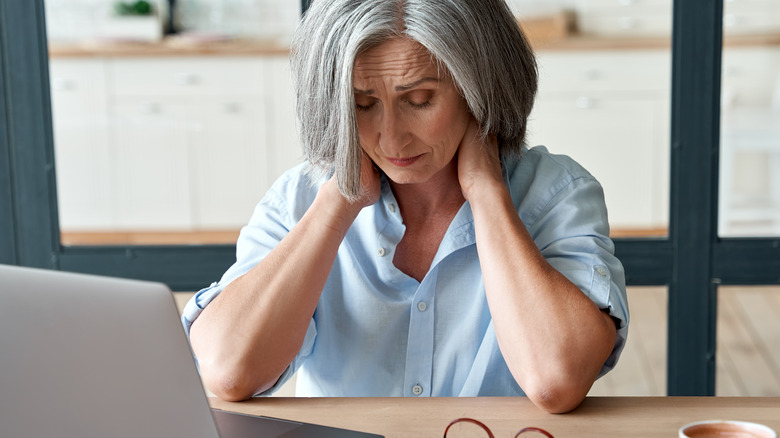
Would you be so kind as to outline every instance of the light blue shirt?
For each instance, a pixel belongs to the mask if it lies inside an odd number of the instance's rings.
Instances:
[[[465,202],[451,223],[426,276],[420,283],[397,269],[393,263],[394,251],[406,230],[390,185],[383,178],[380,201],[362,210],[343,240],[307,332],[301,350],[268,395],[298,371],[296,392],[298,396],[493,396],[525,395],[509,371],[499,349],[486,297],[477,251],[473,217],[469,204]],[[623,267],[613,254],[602,188],[594,178],[569,157],[549,154],[544,147],[537,147],[504,161],[505,176],[516,210],[546,260],[582,290],[599,308],[608,310],[618,325],[617,339],[611,355],[603,366],[602,375],[614,366],[625,343],[629,319]],[[301,164],[279,178],[256,208],[249,224],[243,228],[237,243],[237,260],[219,282],[198,292],[185,307],[182,318],[187,331],[200,313],[230,282],[253,268],[292,229],[311,205],[322,182],[313,183]]]

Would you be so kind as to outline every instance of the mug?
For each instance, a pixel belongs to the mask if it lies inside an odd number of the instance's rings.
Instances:
[[[777,438],[776,432],[764,425],[748,422],[740,421],[708,420],[688,424],[680,428],[678,434],[678,438],[715,438],[719,437],[740,438]]]

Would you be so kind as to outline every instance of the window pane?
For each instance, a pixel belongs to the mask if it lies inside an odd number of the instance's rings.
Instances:
[[[299,18],[299,3],[277,1],[177,2],[176,22],[181,32],[173,36],[163,36],[167,1],[152,2],[151,15],[118,15],[116,2],[105,0],[46,0],[60,223],[63,244],[186,244],[235,243],[240,227],[247,223],[253,209],[275,178],[300,159],[287,57],[290,35]]]
[[[628,340],[616,367],[596,382],[588,395],[594,396],[666,396],[667,364],[667,311],[668,293],[666,287],[629,287],[627,290],[630,315],[630,324]]]
[[[539,94],[529,124],[529,146],[544,145],[553,153],[569,155],[591,172],[601,183],[604,189],[613,236],[667,236],[669,208],[670,109],[671,67],[670,45],[672,0],[636,2],[586,0],[570,2],[557,2],[557,8],[571,8],[564,12],[558,11],[548,2],[515,1],[511,3],[537,48],[540,76]]]
[[[725,2],[724,21],[724,40],[722,70],[722,101],[719,232],[723,236],[780,236],[780,42],[777,37],[780,32],[780,2],[772,1],[734,2]]]
[[[780,286],[732,286],[718,288],[718,300],[716,396],[780,396]]]

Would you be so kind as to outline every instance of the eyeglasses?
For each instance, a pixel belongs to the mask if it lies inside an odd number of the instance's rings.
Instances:
[[[479,421],[471,418],[458,418],[450,423],[445,430],[443,438],[446,438],[449,430],[453,425],[460,423],[471,423],[476,425],[482,428],[487,434],[489,438],[495,438],[492,432],[486,425]],[[534,427],[527,427],[522,429],[516,433],[515,438],[526,432],[537,432],[549,438],[554,438],[552,434],[543,429]]]

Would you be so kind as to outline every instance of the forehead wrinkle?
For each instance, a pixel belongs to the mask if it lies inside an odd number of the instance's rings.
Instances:
[[[399,92],[406,91],[414,88],[425,82],[435,82],[437,86],[441,80],[437,77],[425,77],[408,84],[394,86],[394,90]],[[353,87],[354,92],[360,94],[364,94],[369,95],[374,94],[375,89],[363,90]]]
[[[439,80],[439,71],[430,54],[424,47],[419,46],[411,51],[408,45],[402,46],[407,50],[398,50],[398,46],[394,44],[391,46],[381,45],[369,50],[358,56],[354,69],[354,81],[364,83],[377,79],[387,82],[398,84],[397,88],[403,88],[418,82],[425,82],[425,79]],[[374,88],[363,90],[354,87],[357,92],[363,92],[370,95]]]

